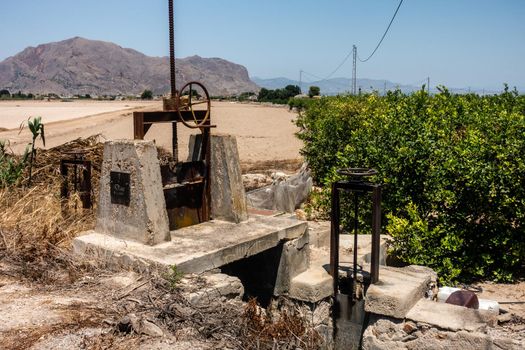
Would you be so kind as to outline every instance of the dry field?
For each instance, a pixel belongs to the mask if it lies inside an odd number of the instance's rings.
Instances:
[[[0,128],[13,129],[0,132],[0,139],[8,139],[13,150],[18,153],[22,153],[30,139],[30,134],[26,129],[19,133],[18,126],[30,116],[42,116],[45,127],[47,148],[53,147],[77,138],[100,134],[106,139],[133,138],[132,112],[140,110],[160,110],[162,106],[161,102],[56,102],[9,101],[11,102],[0,102]],[[300,161],[299,150],[302,144],[294,135],[298,128],[291,121],[297,116],[285,107],[280,107],[224,102],[213,102],[212,107],[212,124],[218,126],[211,132],[236,135],[241,161],[245,167],[262,163],[269,165],[276,163],[285,169],[288,162],[295,168]],[[155,140],[158,145],[170,150],[171,144],[171,128],[166,124],[153,125],[145,139]],[[187,155],[187,146],[190,132],[195,132],[181,125],[179,129],[179,147],[181,160]]]

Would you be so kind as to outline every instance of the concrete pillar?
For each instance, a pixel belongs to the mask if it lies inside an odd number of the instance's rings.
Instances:
[[[96,228],[96,232],[107,234],[124,239],[128,239],[140,242],[144,244],[153,245],[170,240],[169,226],[156,147],[152,141],[132,140],[117,140],[106,142],[104,146],[104,157],[101,171],[100,188]]]
[[[213,219],[223,220],[238,223],[248,219],[247,211],[246,196],[242,180],[242,176],[236,140],[235,136],[227,135],[211,135],[211,171],[210,175],[211,197],[211,215]]]
[[[238,223],[248,219],[246,196],[242,180],[242,176],[236,138],[230,135],[211,135],[210,139],[211,147],[210,191],[211,197],[211,218]],[[199,155],[201,151],[202,141],[202,134],[190,135],[188,161],[195,161],[200,159]]]

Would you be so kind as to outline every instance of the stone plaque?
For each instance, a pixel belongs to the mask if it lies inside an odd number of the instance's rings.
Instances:
[[[130,205],[130,174],[128,173],[110,171],[110,186],[111,204],[118,204],[128,206]]]

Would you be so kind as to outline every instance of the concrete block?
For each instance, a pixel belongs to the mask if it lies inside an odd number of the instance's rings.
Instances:
[[[106,141],[104,148],[104,158],[101,171],[99,198],[97,216],[96,231],[103,234],[107,234],[116,237],[135,241],[149,245],[153,245],[170,240],[169,226],[164,197],[156,146],[150,141],[128,140]],[[130,175],[130,198],[129,205],[112,203],[110,172],[126,173]]]
[[[236,140],[235,136],[227,135],[211,135],[211,158],[210,181],[211,203],[211,215],[213,219],[228,221],[238,223],[248,219],[246,199],[246,196],[242,180],[242,176]]]
[[[306,232],[301,237],[284,243],[281,254],[274,291],[274,296],[285,295],[289,293],[291,282],[294,277],[307,270],[309,263],[308,245],[309,247],[308,235]]]
[[[365,310],[371,313],[399,318],[404,318],[412,307],[424,296],[430,282],[435,277],[431,270],[421,269],[421,270],[408,267],[404,268],[397,268],[381,266],[379,274],[379,282],[369,286],[366,296]]]
[[[497,323],[497,316],[490,312],[485,310],[476,310],[450,304],[441,303],[430,301],[422,298],[407,314],[405,318],[418,322],[430,324],[439,328],[454,331],[464,330],[473,332],[476,331],[485,331],[488,325],[495,326]]]
[[[329,249],[330,245],[330,222],[326,221],[314,222],[312,221],[308,223],[309,228],[308,231],[309,236],[309,240],[311,247],[316,248],[324,248]]]
[[[304,272],[293,278],[290,285],[289,296],[294,299],[310,302],[317,302],[331,296],[333,293],[333,287],[332,278],[322,266],[313,266]]]

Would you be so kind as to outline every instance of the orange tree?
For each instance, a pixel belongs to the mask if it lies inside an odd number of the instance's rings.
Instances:
[[[308,162],[318,183],[324,185],[324,191],[315,203],[329,213],[329,184],[338,179],[336,169],[343,167],[371,166],[379,171],[378,179],[385,185],[383,202],[384,224],[392,238],[391,253],[407,263],[427,265],[437,270],[444,281],[483,279],[510,281],[518,277],[523,271],[525,254],[525,97],[506,88],[502,94],[489,96],[451,94],[446,88],[440,88],[440,93],[430,96],[423,89],[410,95],[395,91],[381,97],[375,94],[323,98],[309,105],[306,111],[299,116],[297,123],[301,130],[297,135],[304,143],[303,154]]]

